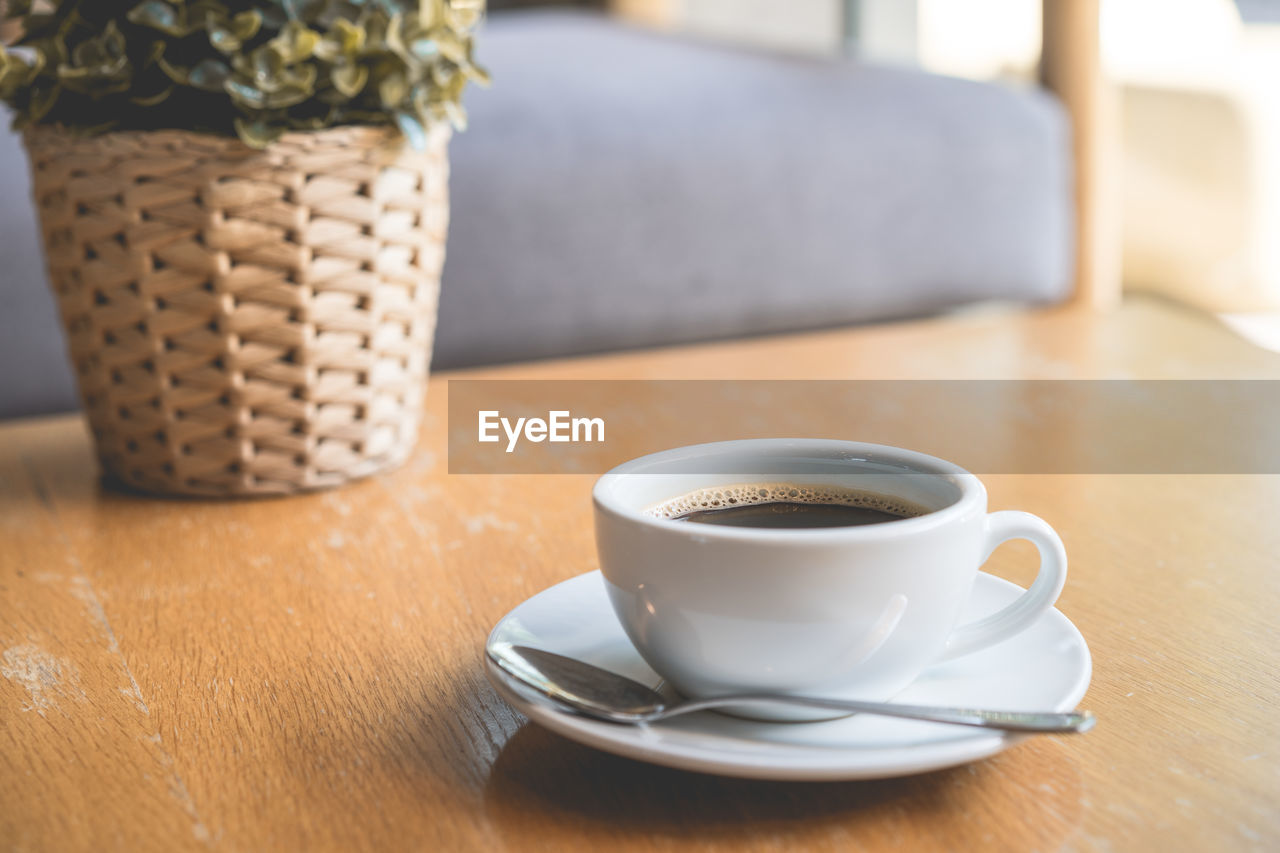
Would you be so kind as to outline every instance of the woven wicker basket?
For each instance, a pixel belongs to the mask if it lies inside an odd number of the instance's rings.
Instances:
[[[447,130],[433,131],[425,152],[412,151],[384,128],[348,127],[286,137],[261,152],[233,140],[179,131],[125,132],[84,139],[43,127],[27,133],[36,202],[41,216],[51,284],[58,298],[84,405],[105,470],[129,485],[159,493],[216,496],[287,493],[333,486],[401,463],[416,440],[434,329],[447,223]]]

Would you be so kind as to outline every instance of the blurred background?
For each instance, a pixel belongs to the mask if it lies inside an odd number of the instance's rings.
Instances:
[[[493,0],[476,52],[493,73],[494,87],[467,93],[470,129],[455,137],[450,153],[452,213],[434,365],[449,368],[937,315],[977,305],[1043,306],[1074,301],[1108,311],[1123,293],[1152,295],[1214,314],[1263,346],[1280,347],[1280,0],[1099,0],[998,0],[607,0],[563,3]],[[0,277],[0,417],[66,410],[78,405],[44,272],[19,135],[0,131]]]
[[[1125,287],[1167,294],[1215,312],[1265,312],[1280,309],[1280,0],[1101,0],[1101,70],[1119,93],[1123,242],[1123,274]],[[1036,0],[795,0],[782,4],[758,0],[617,0],[607,5],[618,14],[649,25],[734,42],[820,56],[853,55],[872,61],[914,66],[939,74],[1024,86],[1035,85],[1041,48],[1042,4]]]

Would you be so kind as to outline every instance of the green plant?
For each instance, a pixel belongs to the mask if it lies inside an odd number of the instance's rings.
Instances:
[[[348,124],[395,124],[417,145],[430,124],[446,120],[461,128],[466,120],[459,101],[467,81],[487,82],[487,74],[472,61],[472,30],[483,13],[484,0],[36,0],[10,0],[5,17],[20,21],[23,35],[7,49],[0,48],[0,97],[15,110],[17,127],[38,123],[58,124],[90,133],[121,129],[178,128],[237,135],[247,144],[261,148],[285,132]]]

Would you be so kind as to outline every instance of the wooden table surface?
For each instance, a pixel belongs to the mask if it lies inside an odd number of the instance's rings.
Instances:
[[[1067,544],[1072,572],[1059,604],[1092,646],[1095,677],[1085,702],[1102,721],[1088,736],[1035,739],[978,764],[903,779],[849,783],[768,783],[685,773],[599,753],[532,726],[495,696],[481,673],[481,645],[493,623],[527,596],[594,567],[587,476],[449,476],[445,470],[445,375],[435,376],[420,450],[403,469],[338,490],[288,499],[245,502],[163,501],[102,489],[82,424],[72,416],[0,425],[0,847],[17,850],[348,849],[405,850],[1280,850],[1280,632],[1280,476],[1006,475],[986,478],[993,508],[1029,509],[1054,523]],[[1280,356],[1252,348],[1205,317],[1141,300],[1101,318],[1065,309],[1030,314],[995,314],[478,371],[467,376],[566,378],[695,377],[806,378],[1278,378]],[[1025,585],[1032,574],[1029,546],[997,551],[987,568]]]

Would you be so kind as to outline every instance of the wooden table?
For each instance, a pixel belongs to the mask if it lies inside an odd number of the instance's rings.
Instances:
[[[1087,737],[1036,739],[978,764],[902,780],[789,785],[726,779],[651,766],[593,751],[529,725],[495,696],[481,675],[481,645],[491,625],[511,607],[550,584],[594,568],[587,476],[449,476],[444,469],[444,376],[436,376],[421,448],[405,468],[337,491],[279,500],[230,503],[154,500],[101,489],[81,422],[69,416],[0,426],[0,847],[18,850],[342,849],[505,850],[1216,850],[1280,849],[1280,632],[1280,476],[1000,476],[987,478],[993,506],[1036,511],[1060,529],[1072,558],[1071,578],[1059,605],[1090,641],[1096,670],[1087,699],[1102,721]],[[530,365],[466,374],[509,377],[994,378],[1019,377],[1278,378],[1280,357],[1255,349],[1203,317],[1155,302],[1132,302],[1116,313],[975,314],[946,320]],[[995,555],[989,569],[1026,584],[1030,550],[1011,545]]]

